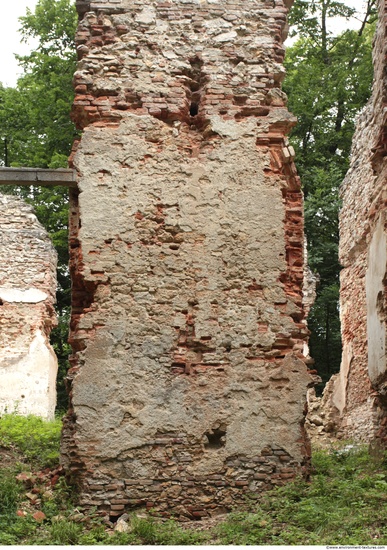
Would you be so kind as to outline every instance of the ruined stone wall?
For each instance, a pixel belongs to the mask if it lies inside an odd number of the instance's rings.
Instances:
[[[287,9],[282,0],[197,0],[156,1],[113,0],[101,2],[77,1],[80,18],[77,41],[80,59],[75,79],[74,119],[84,132],[71,160],[79,175],[79,193],[72,193],[70,247],[73,284],[71,395],[71,408],[66,419],[62,446],[63,462],[80,487],[82,506],[95,506],[115,517],[132,507],[145,506],[166,515],[198,518],[234,506],[248,494],[254,495],[294,477],[308,461],[308,445],[303,427],[306,388],[310,381],[302,353],[307,334],[302,310],[303,246],[302,193],[285,135],[296,121],[286,108],[286,99],[279,87],[284,75],[283,63]]]
[[[16,197],[0,195],[0,412],[17,412],[21,414],[34,414],[47,418],[53,418],[56,404],[56,387],[57,359],[49,342],[50,331],[56,323],[56,317],[54,309],[56,286],[56,253],[46,232],[37,219],[32,208]]]
[[[386,335],[385,295],[386,263],[386,122],[387,93],[386,62],[387,36],[386,31],[386,0],[379,0],[379,21],[374,44],[374,65],[375,71],[373,91],[370,101],[359,117],[353,143],[350,169],[343,183],[341,192],[343,203],[340,218],[340,259],[344,268],[341,274],[341,311],[343,350],[341,370],[329,386],[329,403],[339,415],[338,427],[340,436],[369,441],[382,436],[381,429],[384,424],[384,398],[387,372],[385,355]]]

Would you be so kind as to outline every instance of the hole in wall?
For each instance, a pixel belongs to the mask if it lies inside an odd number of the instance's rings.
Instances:
[[[113,523],[111,524],[116,524],[120,518],[121,516],[125,522],[126,519],[128,519],[127,514],[121,514],[119,515],[109,515],[109,522]]]
[[[226,429],[225,429],[219,428],[215,428],[208,432],[204,434],[207,440],[204,444],[205,449],[210,450],[214,450],[219,449],[225,446],[226,440]]]
[[[203,60],[198,56],[195,57],[190,59],[189,58],[190,68],[183,71],[183,74],[187,77],[186,84],[186,92],[188,103],[188,110],[189,118],[193,119],[195,120],[191,120],[191,127],[197,127],[201,126],[200,108],[202,99],[205,93],[205,87],[208,81],[208,77],[203,71]]]
[[[194,102],[192,102],[190,108],[190,115],[191,117],[195,117],[198,113],[199,109],[199,107],[198,103]]]
[[[193,118],[194,120],[194,124],[197,125],[199,117],[196,116],[199,115],[200,104],[201,98],[201,91],[194,91],[191,87],[191,92],[192,93],[188,92],[188,97],[190,101],[189,113],[192,120]]]

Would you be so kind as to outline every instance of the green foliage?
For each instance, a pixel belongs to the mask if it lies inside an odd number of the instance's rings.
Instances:
[[[77,19],[74,3],[69,0],[39,0],[34,13],[27,9],[27,15],[21,18],[21,33],[24,40],[32,37],[39,40],[37,48],[25,57],[16,56],[24,70],[24,75],[18,80],[17,89],[0,87],[0,135],[3,145],[0,155],[5,165],[14,166],[26,166],[47,168],[67,167],[67,160],[76,131],[69,115],[73,98],[72,78],[76,68],[76,58],[74,41]]]
[[[335,17],[342,17],[348,18],[355,14],[355,9],[348,6],[341,1],[327,0],[297,0],[290,13],[289,22],[292,27],[291,36],[298,35],[305,37],[316,37],[322,33],[323,19]],[[323,14],[323,18],[319,17]]]
[[[21,33],[24,40],[32,37],[39,40],[37,48],[28,55],[18,59],[24,70],[24,75],[18,80],[18,91],[25,99],[29,120],[29,132],[25,134],[27,139],[34,140],[35,150],[28,152],[36,157],[26,158],[24,165],[56,168],[67,166],[67,160],[76,132],[69,116],[73,97],[72,79],[76,66],[76,57],[74,40],[77,22],[77,18],[74,2],[67,0],[39,0],[33,13],[27,8],[27,15],[21,18]],[[14,159],[19,165],[22,159]]]
[[[289,98],[289,109],[298,117],[298,123],[290,137],[297,154],[296,163],[302,181],[305,198],[305,226],[308,242],[310,267],[319,275],[318,295],[308,321],[312,336],[310,342],[311,354],[324,381],[340,368],[341,344],[338,301],[339,297],[338,214],[340,207],[339,188],[347,171],[356,115],[365,104],[370,95],[373,71],[372,62],[372,36],[374,31],[373,20],[376,0],[368,0],[364,17],[358,30],[349,29],[336,36],[329,32],[329,19],[335,16],[350,17],[354,11],[343,2],[328,0],[296,0],[290,19],[292,33],[300,38],[288,49],[285,63],[288,74],[283,87]]]
[[[0,417],[0,445],[4,447],[16,446],[28,459],[33,460],[35,464],[43,468],[57,463],[59,456],[59,447],[61,427],[61,421],[57,419],[53,421],[47,421],[32,415],[26,416],[20,416],[16,414],[7,414]]]
[[[36,51],[46,55],[50,55],[74,58],[74,42],[77,17],[74,7],[74,2],[66,0],[39,0],[36,6],[34,13],[28,8],[25,16],[20,18],[22,25],[22,34],[25,41],[29,38],[36,38],[40,41]],[[22,58],[28,60],[29,56]]]
[[[326,285],[319,289],[318,295],[314,305],[310,312],[308,319],[308,326],[311,332],[309,342],[310,346],[313,351],[313,356],[316,360],[318,369],[323,381],[322,387],[317,389],[322,390],[325,382],[329,379],[331,375],[338,371],[341,360],[341,352],[342,348],[339,312],[339,283],[334,283],[330,285]],[[334,255],[332,263],[335,261]]]

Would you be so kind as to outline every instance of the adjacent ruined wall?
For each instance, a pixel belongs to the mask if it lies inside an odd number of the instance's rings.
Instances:
[[[341,275],[341,310],[343,353],[341,369],[329,385],[327,402],[333,416],[338,416],[336,429],[341,437],[351,437],[365,441],[371,441],[376,438],[384,438],[385,397],[387,377],[385,352],[386,340],[385,284],[386,278],[386,149],[387,145],[386,122],[387,93],[386,60],[387,39],[386,28],[386,1],[379,0],[379,21],[374,46],[374,60],[375,76],[372,96],[368,104],[358,119],[356,132],[354,136],[350,169],[343,183],[341,191],[343,202],[340,218],[340,258],[344,268]]]
[[[53,418],[56,404],[56,386],[57,360],[49,341],[49,335],[56,322],[56,317],[54,309],[56,286],[56,253],[46,232],[37,219],[31,207],[15,196],[0,196],[0,412],[17,412],[21,414],[34,414],[47,418]]]
[[[283,63],[287,8],[281,0],[197,0],[156,1],[112,0],[101,2],[77,1],[80,18],[77,41],[80,59],[75,78],[74,120],[84,132],[71,160],[79,175],[79,194],[72,193],[70,242],[73,301],[71,328],[72,367],[69,373],[71,408],[65,422],[62,450],[63,463],[80,488],[82,506],[96,506],[116,517],[131,507],[146,506],[166,515],[199,518],[234,506],[241,500],[294,477],[307,464],[308,446],[303,427],[306,388],[310,381],[302,353],[307,334],[302,307],[303,253],[303,220],[300,184],[285,136],[296,120],[287,110],[280,84],[284,75]]]

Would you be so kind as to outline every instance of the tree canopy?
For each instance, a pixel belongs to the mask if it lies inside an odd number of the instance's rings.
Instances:
[[[373,73],[372,60],[372,39],[374,27],[376,0],[368,0],[357,29],[348,28],[339,34],[333,34],[329,29],[330,18],[340,16],[346,19],[355,15],[355,10],[338,1],[328,0],[297,0],[290,15],[291,35],[297,36],[296,42],[288,48],[285,62],[287,73],[284,87],[289,99],[289,109],[298,117],[298,123],[291,135],[291,141],[296,151],[296,164],[302,181],[305,198],[305,226],[308,243],[310,268],[319,275],[317,300],[311,311],[308,322],[311,333],[311,354],[315,360],[317,369],[325,381],[334,372],[339,370],[341,355],[339,308],[339,273],[338,246],[339,240],[338,217],[340,207],[339,188],[349,167],[350,151],[356,116],[370,97]]]
[[[25,72],[18,81],[17,88],[8,88],[0,87],[0,135],[3,145],[0,155],[0,162],[6,166],[24,166],[50,168],[66,167],[69,151],[76,133],[69,116],[73,96],[72,79],[75,70],[76,60],[74,39],[77,21],[75,8],[71,0],[39,0],[34,13],[27,9],[27,15],[21,18],[21,34],[24,41],[32,37],[38,40],[37,47],[27,56],[16,56]]]

